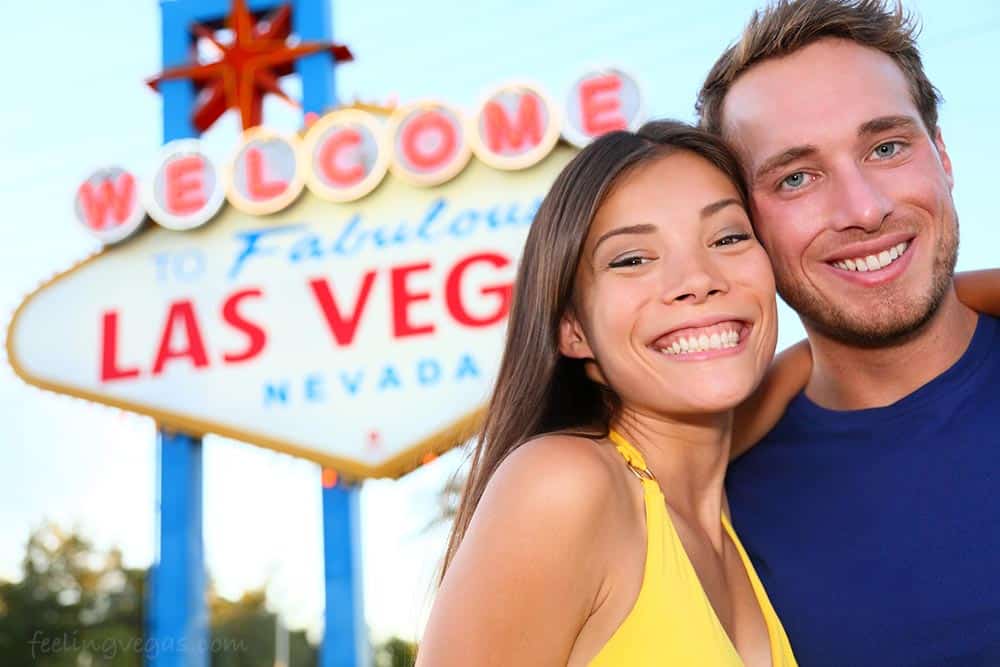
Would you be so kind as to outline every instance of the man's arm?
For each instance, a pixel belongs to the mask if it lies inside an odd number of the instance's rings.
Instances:
[[[734,423],[731,458],[735,458],[748,450],[769,432],[781,417],[792,398],[803,389],[808,381],[812,366],[808,342],[801,341],[778,355],[761,384],[747,400],[736,408]],[[955,277],[956,292],[960,301],[977,312],[1000,316],[1000,268],[958,273]]]
[[[732,446],[730,458],[735,458],[744,453],[766,435],[780,419],[792,398],[804,388],[808,381],[812,367],[812,358],[807,339],[803,340],[788,348],[778,355],[755,392],[735,409]]]
[[[958,298],[962,303],[976,311],[1000,317],[1000,269],[990,269],[955,274],[955,286]]]

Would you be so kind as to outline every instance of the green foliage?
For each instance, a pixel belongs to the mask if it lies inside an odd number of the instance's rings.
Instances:
[[[48,522],[30,534],[22,564],[23,577],[17,582],[0,581],[0,667],[142,667],[147,640],[145,633],[146,570],[125,568],[119,550],[97,551],[88,539],[73,531],[68,532]],[[276,642],[275,615],[267,610],[265,589],[246,591],[239,600],[231,601],[217,595],[211,587],[206,595],[211,626],[210,667],[274,667]],[[411,667],[415,664],[416,644],[394,637],[373,648],[376,667]],[[315,667],[318,662],[318,649],[308,642],[304,631],[288,632],[288,667]]]
[[[375,648],[374,659],[374,667],[413,667],[416,657],[417,645],[397,637],[392,637]]]
[[[213,596],[209,604],[212,621],[211,667],[273,667],[276,642],[276,616],[266,610],[266,593],[262,588],[246,592],[235,602]],[[288,667],[314,667],[318,661],[318,650],[308,642],[304,631],[291,631],[288,635]]]
[[[145,589],[145,570],[124,568],[120,551],[114,549],[101,553],[95,551],[89,541],[74,532],[67,533],[52,524],[44,524],[29,537],[22,563],[23,578],[18,583],[0,582],[0,664],[12,667],[35,665],[58,667],[82,664],[112,667],[137,667],[142,664],[141,645],[131,640],[143,637],[143,604]]]
[[[17,582],[0,581],[0,664],[4,667],[72,667],[141,667],[147,645],[144,619],[147,570],[124,568],[122,555],[116,548],[100,553],[86,538],[73,531],[67,532],[47,522],[30,534],[22,564],[22,579]],[[266,610],[266,595],[263,589],[246,592],[238,601],[229,601],[208,590],[207,601],[211,622],[210,664],[214,667],[274,667],[275,616]],[[288,634],[289,667],[314,667],[317,663],[317,649],[307,641],[304,631],[293,631]]]

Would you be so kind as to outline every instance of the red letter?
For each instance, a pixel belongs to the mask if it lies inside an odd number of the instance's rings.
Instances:
[[[349,345],[353,339],[375,278],[375,271],[371,270],[365,273],[359,293],[348,319],[343,317],[337,305],[326,279],[315,279],[310,281],[310,286],[324,314],[326,321],[335,340],[338,345]]]
[[[172,160],[164,167],[165,208],[170,213],[183,216],[198,212],[206,203],[203,180],[204,170],[204,164],[201,157],[194,155],[190,155]]]
[[[482,287],[479,291],[481,295],[497,294],[500,298],[495,311],[484,317],[476,317],[469,313],[462,301],[461,290],[462,279],[468,267],[475,263],[485,262],[496,268],[506,267],[510,262],[508,258],[495,253],[480,253],[466,258],[458,262],[448,275],[446,283],[446,301],[448,309],[454,319],[461,324],[471,327],[485,327],[500,321],[508,315],[512,293],[512,287],[511,283]]]
[[[512,124],[503,106],[497,102],[491,101],[486,104],[483,111],[485,122],[485,127],[489,149],[495,153],[503,153],[506,146],[513,151],[521,150],[523,144],[527,141],[529,149],[541,144],[543,132],[541,111],[538,98],[531,93],[525,93],[520,96],[517,113],[516,126]]]
[[[391,271],[391,287],[393,322],[393,335],[397,338],[430,333],[434,331],[434,324],[414,325],[409,321],[409,305],[414,302],[425,301],[430,298],[430,294],[426,292],[417,293],[408,291],[407,286],[407,276],[412,272],[429,270],[432,265],[428,262],[395,267]]]
[[[133,203],[135,190],[135,181],[133,175],[127,172],[123,172],[119,176],[116,183],[111,182],[110,178],[104,179],[98,184],[98,192],[94,193],[94,188],[90,182],[85,182],[80,186],[78,193],[87,225],[93,229],[98,230],[117,225],[123,223],[128,217]],[[109,224],[107,219],[109,211],[113,217],[113,223]]]
[[[114,310],[103,312],[102,324],[101,382],[106,382],[114,380],[138,377],[140,373],[139,368],[118,368],[117,363],[117,323],[118,313]]]
[[[364,166],[356,158],[347,169],[337,165],[337,158],[343,149],[347,149],[359,146],[363,140],[357,130],[347,129],[330,135],[324,140],[320,147],[317,164],[323,175],[330,183],[343,187],[348,187],[356,184],[364,178],[365,174]]]
[[[580,86],[580,98],[579,102],[583,129],[586,134],[593,137],[612,131],[626,129],[626,122],[620,113],[620,98],[618,94],[621,88],[621,80],[613,74],[609,74],[584,81]]]
[[[457,144],[456,130],[444,115],[435,111],[427,111],[403,126],[401,140],[401,149],[408,160],[417,168],[429,171],[437,170],[444,166],[453,155]],[[428,132],[440,134],[440,140],[435,148],[428,150],[421,145],[420,138]]]
[[[178,358],[189,357],[195,368],[201,368],[208,365],[208,360],[192,303],[187,300],[171,303],[152,374],[157,375],[161,373],[167,360]],[[172,349],[171,344],[175,326],[178,322],[185,328],[186,347]]]
[[[222,313],[224,320],[233,327],[243,332],[249,340],[247,347],[242,353],[225,353],[223,357],[225,362],[237,362],[246,361],[258,356],[265,346],[266,340],[266,333],[262,328],[241,316],[238,311],[239,304],[244,298],[252,296],[259,298],[262,294],[262,290],[256,288],[239,291],[233,294],[224,303]]]
[[[245,151],[245,175],[247,190],[250,198],[259,201],[272,199],[283,193],[288,186],[286,182],[278,180],[266,181],[264,171],[264,157],[260,149],[251,147]]]

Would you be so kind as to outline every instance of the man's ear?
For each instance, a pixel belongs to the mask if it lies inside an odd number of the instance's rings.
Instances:
[[[950,190],[954,184],[954,179],[951,160],[950,161],[940,128],[936,128],[934,142],[939,154],[942,165],[947,177]]]
[[[569,358],[584,359],[593,359],[593,354],[581,325],[573,310],[569,308],[562,316],[559,327],[559,350],[561,354]]]

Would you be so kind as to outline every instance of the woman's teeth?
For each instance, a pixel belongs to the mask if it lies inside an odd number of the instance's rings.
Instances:
[[[662,352],[669,355],[676,355],[696,353],[711,350],[734,348],[740,343],[740,334],[736,329],[711,327],[712,331],[706,331],[697,335],[687,335],[679,336],[668,345],[656,348]]]
[[[886,250],[881,252],[877,255],[871,255],[861,258],[841,260],[833,263],[834,266],[843,270],[861,272],[875,271],[887,266],[902,256],[908,247],[909,242],[902,242]]]

